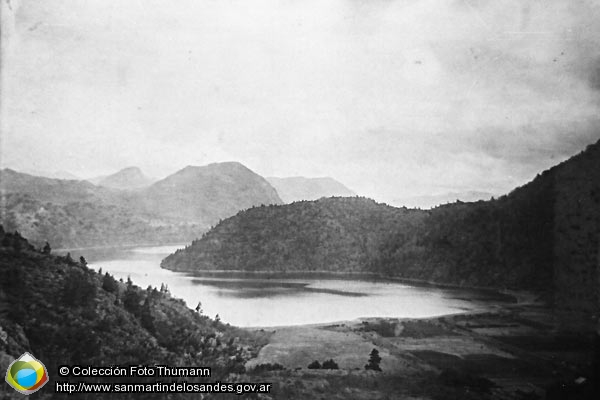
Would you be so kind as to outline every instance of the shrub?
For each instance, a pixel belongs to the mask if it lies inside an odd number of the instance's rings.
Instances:
[[[337,363],[332,359],[329,359],[322,364],[322,369],[339,369],[339,367]]]
[[[255,366],[252,370],[254,372],[272,371],[277,370],[284,370],[285,368],[284,366],[278,363],[272,363],[274,364],[268,363],[263,363],[265,364],[260,364]]]

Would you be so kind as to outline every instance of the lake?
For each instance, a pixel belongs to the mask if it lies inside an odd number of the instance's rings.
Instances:
[[[149,285],[160,288],[162,283],[166,284],[173,296],[183,299],[190,308],[195,308],[200,301],[204,314],[214,317],[217,313],[223,322],[242,327],[266,327],[290,325],[325,323],[356,319],[362,317],[378,317],[409,318],[429,317],[462,312],[484,307],[486,301],[474,299],[467,291],[413,286],[403,284],[364,279],[317,278],[313,276],[284,279],[280,276],[254,275],[237,276],[231,273],[211,274],[204,276],[193,276],[161,269],[160,261],[181,246],[162,246],[122,249],[90,249],[81,251],[88,261],[91,268],[108,272],[118,279],[126,280],[128,276],[140,287],[145,288]],[[79,257],[80,251],[73,251],[73,256]]]

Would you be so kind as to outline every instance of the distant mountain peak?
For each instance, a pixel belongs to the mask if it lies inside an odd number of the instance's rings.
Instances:
[[[98,182],[98,186],[102,186],[117,189],[136,189],[148,186],[152,183],[153,180],[144,175],[140,168],[135,166],[130,166],[104,178]]]
[[[263,204],[280,204],[281,200],[272,186],[261,176],[255,173],[239,162],[223,162],[199,166],[189,165],[159,181],[149,187],[143,203],[147,209],[160,210],[162,214],[174,218],[183,216],[184,220],[202,222],[208,225],[216,223],[219,219],[233,215],[238,211]]]
[[[140,168],[136,166],[128,166],[130,167],[126,167],[117,172],[118,173],[130,173],[143,174]]]

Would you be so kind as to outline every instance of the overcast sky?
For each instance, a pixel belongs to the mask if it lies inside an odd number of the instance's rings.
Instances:
[[[188,165],[237,160],[263,176],[332,176],[362,195],[384,201],[407,196],[471,190],[501,194],[532,179],[538,173],[580,151],[600,138],[600,2],[593,0],[180,0],[70,0],[2,0],[1,165],[19,170],[68,171],[84,178],[109,173],[134,164],[151,176],[162,177]]]

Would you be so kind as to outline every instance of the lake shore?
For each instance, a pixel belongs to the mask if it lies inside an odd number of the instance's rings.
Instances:
[[[591,326],[567,330],[562,325],[561,318],[545,305],[535,302],[522,302],[483,310],[431,318],[415,319],[367,318],[335,323],[261,329],[271,336],[256,358],[246,364],[249,375],[254,379],[274,382],[276,390],[272,398],[384,399],[393,398],[429,399],[433,398],[540,399],[552,392],[562,397],[584,398],[592,392],[591,381],[594,345]],[[364,369],[372,349],[377,349],[381,358],[381,373]],[[316,360],[321,364],[331,358],[340,369],[309,369],[308,365]]]

